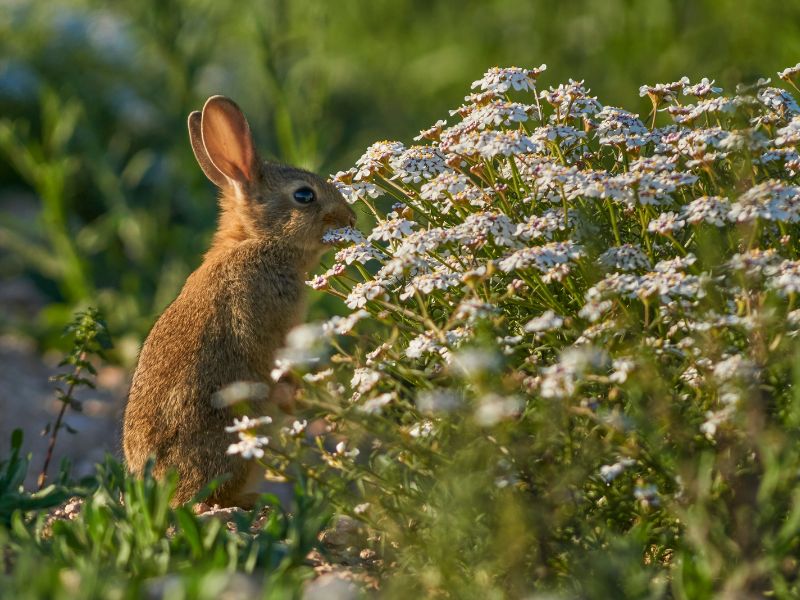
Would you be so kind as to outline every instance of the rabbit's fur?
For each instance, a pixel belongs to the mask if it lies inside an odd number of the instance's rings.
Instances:
[[[126,462],[130,472],[141,474],[149,457],[154,457],[154,476],[162,476],[171,468],[180,476],[174,504],[187,502],[214,477],[229,476],[207,501],[225,506],[249,506],[255,498],[248,482],[253,480],[253,464],[236,455],[225,454],[229,445],[237,441],[237,434],[224,431],[243,411],[241,406],[222,407],[211,398],[219,389],[238,381],[268,383],[277,350],[283,345],[287,333],[303,316],[306,272],[317,264],[325,247],[321,240],[325,230],[354,224],[354,213],[334,186],[318,176],[301,169],[260,161],[256,152],[246,119],[233,101],[217,95],[189,117],[190,140],[196,157],[205,174],[221,189],[219,225],[211,246],[199,268],[190,275],[179,295],[158,319],[142,347],[124,415],[123,444]],[[264,415],[275,396],[251,400],[246,412],[251,416]],[[303,187],[314,191],[314,201],[301,205],[295,193]]]

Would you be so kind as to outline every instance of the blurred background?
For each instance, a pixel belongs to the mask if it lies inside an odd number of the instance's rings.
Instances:
[[[737,82],[768,76],[800,60],[800,3],[771,0],[484,0],[453,2],[422,0],[351,0],[342,3],[307,0],[0,0],[0,333],[24,337],[37,354],[60,346],[62,328],[76,309],[95,304],[105,311],[116,346],[111,360],[129,369],[149,328],[199,262],[215,224],[214,191],[194,162],[186,134],[185,117],[211,94],[229,94],[245,109],[264,155],[328,174],[349,167],[371,141],[389,138],[406,142],[459,104],[473,81],[492,65],[549,66],[540,82],[544,86],[581,78],[603,102],[647,114],[649,103],[637,95],[640,84],[708,76],[730,91]],[[317,300],[310,309],[317,318],[338,308]]]

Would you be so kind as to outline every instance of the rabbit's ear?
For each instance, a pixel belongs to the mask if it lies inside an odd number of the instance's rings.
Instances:
[[[188,124],[191,145],[197,161],[203,171],[210,180],[216,185],[221,188],[227,186],[228,182],[226,178],[217,168],[210,159],[203,143],[201,129],[201,115],[200,111],[194,111],[189,115]]]
[[[203,145],[210,160],[214,167],[231,182],[246,185],[254,182],[259,173],[259,161],[247,121],[238,106],[231,100],[222,96],[213,96],[207,100],[203,108],[201,118],[201,133]]]

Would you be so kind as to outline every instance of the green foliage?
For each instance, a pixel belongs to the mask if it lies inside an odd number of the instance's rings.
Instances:
[[[6,491],[5,483],[11,474],[18,485],[24,476],[25,462],[18,459],[19,436],[15,434],[15,452],[12,448],[12,468],[5,465],[0,498],[0,545],[5,555],[5,572],[0,575],[0,598],[72,598],[79,590],[81,598],[138,597],[146,593],[187,598],[215,598],[232,585],[245,585],[233,574],[247,574],[245,589],[267,598],[296,597],[301,584],[313,573],[305,564],[307,554],[317,543],[317,535],[329,518],[320,494],[308,486],[296,485],[292,514],[287,514],[275,497],[264,495],[265,515],[258,509],[251,512],[240,511],[227,517],[236,525],[232,530],[222,518],[205,518],[194,513],[189,505],[173,508],[168,506],[177,482],[174,475],[161,482],[147,474],[141,479],[131,478],[120,464],[109,457],[98,469],[97,475],[80,486],[53,486],[32,495],[16,486],[13,494]],[[70,496],[84,497],[78,516],[49,521],[46,509],[61,503]]]
[[[91,307],[85,311],[77,313],[73,319],[65,328],[65,335],[72,338],[72,347],[68,355],[60,362],[58,366],[71,366],[73,370],[67,373],[63,373],[55,376],[53,380],[62,382],[70,388],[82,386],[94,388],[94,383],[89,378],[79,376],[81,371],[85,371],[91,375],[96,375],[96,370],[90,361],[90,357],[94,356],[105,360],[105,352],[113,347],[106,323],[102,315],[98,309]],[[62,392],[61,399],[68,395]],[[76,399],[72,399],[71,403],[77,403]],[[80,411],[80,404],[75,407]]]
[[[113,346],[105,321],[97,308],[90,308],[77,314],[65,329],[65,335],[72,338],[72,348],[68,355],[60,362],[58,366],[70,366],[71,370],[54,376],[52,380],[62,382],[65,387],[58,387],[55,394],[62,405],[54,425],[47,423],[43,435],[51,435],[44,464],[38,478],[39,488],[43,487],[59,431],[64,427],[71,433],[76,433],[63,420],[67,407],[80,412],[83,404],[74,396],[75,391],[83,387],[95,388],[94,382],[89,377],[98,374],[91,362],[92,357],[105,358],[104,352]]]
[[[23,484],[28,471],[30,458],[20,454],[23,438],[22,431],[18,429],[13,432],[11,439],[10,456],[0,462],[0,527],[8,527],[13,517],[17,511],[42,511],[57,505],[64,501],[71,493],[61,485],[50,485],[34,493],[24,491]]]
[[[307,0],[251,2],[197,0],[137,1],[58,0],[51,2],[11,1],[0,16],[0,110],[0,276],[30,276],[44,294],[48,304],[36,322],[24,326],[47,346],[62,345],[58,335],[76,309],[98,304],[119,336],[113,359],[130,364],[153,319],[174,297],[203,252],[216,218],[212,190],[193,161],[186,134],[185,117],[213,93],[230,94],[244,107],[266,156],[331,173],[349,165],[373,139],[408,137],[462,99],[464,81],[493,64],[548,64],[552,69],[586,83],[611,103],[630,104],[630,92],[643,81],[712,74],[727,88],[744,79],[773,75],[777,69],[793,62],[800,49],[793,25],[799,17],[795,2],[626,0],[564,2],[496,0],[460,3],[383,0],[349,2],[344,5]],[[337,305],[318,298],[311,314],[328,315]],[[19,206],[30,206],[27,194],[34,194],[33,215]]]

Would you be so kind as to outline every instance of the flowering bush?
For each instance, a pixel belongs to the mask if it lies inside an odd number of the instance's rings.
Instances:
[[[341,299],[351,312],[324,323],[320,332],[334,348],[328,363],[301,362],[309,415],[325,418],[328,439],[308,433],[305,420],[277,434],[277,449],[264,460],[274,472],[291,472],[298,456],[308,476],[323,483],[333,502],[374,528],[373,542],[388,567],[387,590],[432,594],[518,596],[537,586],[583,597],[694,597],[798,594],[797,554],[800,549],[800,396],[797,391],[800,272],[800,107],[790,92],[762,80],[727,97],[708,79],[642,86],[639,94],[652,102],[647,118],[600,102],[577,80],[544,89],[537,69],[493,68],[477,81],[464,104],[415,138],[421,146],[384,141],[373,144],[351,169],[332,178],[349,201],[366,209],[376,222],[368,234],[351,229],[330,232],[328,240],[340,246],[332,266],[308,283]],[[800,64],[778,75],[793,88]]]

